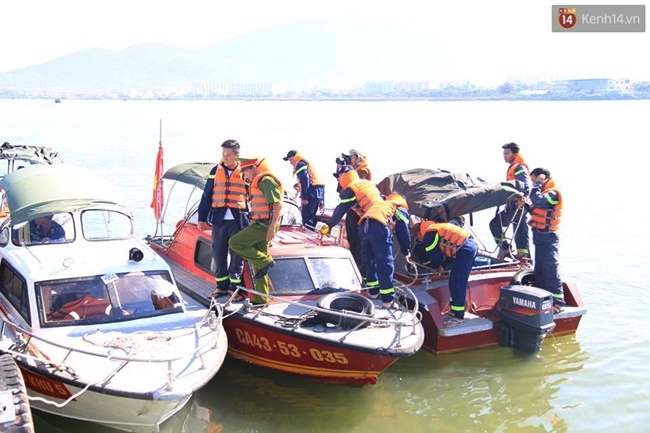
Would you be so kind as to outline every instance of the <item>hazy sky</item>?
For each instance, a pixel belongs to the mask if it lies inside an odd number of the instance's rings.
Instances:
[[[646,59],[650,48],[650,37],[647,33],[551,33],[552,2],[496,0],[491,2],[467,0],[462,2],[427,0],[336,0],[320,1],[298,0],[114,0],[103,2],[88,0],[24,0],[1,2],[0,72],[42,63],[92,47],[120,50],[135,44],[155,41],[186,48],[201,48],[257,29],[292,20],[319,17],[383,23],[418,34],[431,45],[431,52],[413,52],[413,56],[432,55],[440,59],[440,80],[468,79],[477,82],[501,81],[518,77],[545,77],[566,78],[597,77],[643,79],[650,80],[650,62]],[[599,2],[590,0],[587,4],[631,4],[626,1]]]

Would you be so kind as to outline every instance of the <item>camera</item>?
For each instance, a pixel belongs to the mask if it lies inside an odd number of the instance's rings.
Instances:
[[[349,165],[351,162],[349,157],[345,155],[341,155],[341,156],[336,158],[335,162],[339,165]]]

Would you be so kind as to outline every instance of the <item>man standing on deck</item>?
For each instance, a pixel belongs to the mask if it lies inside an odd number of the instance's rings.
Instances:
[[[312,165],[296,150],[290,150],[282,160],[289,161],[293,167],[293,172],[298,181],[298,186],[301,199],[301,213],[303,226],[311,230],[315,229],[317,213],[324,203],[324,183],[317,173]]]
[[[514,236],[517,259],[530,258],[529,242],[528,214],[522,200],[517,198],[507,202],[504,209],[496,214],[489,224],[490,230],[499,249],[498,254],[499,258],[507,257],[512,258],[509,239],[504,236],[508,228],[512,223],[515,231]],[[509,164],[506,176],[506,180],[514,183],[516,189],[526,196],[529,192],[530,184],[529,168],[520,153],[520,145],[512,142],[502,145],[504,161]]]
[[[531,218],[530,223],[532,230],[535,249],[534,270],[535,286],[539,287],[550,292],[553,297],[554,310],[557,314],[565,304],[561,279],[559,273],[559,256],[558,252],[559,242],[559,228],[563,204],[562,195],[556,187],[554,180],[551,176],[550,171],[544,168],[536,168],[530,173],[533,186],[530,192]]]
[[[210,296],[212,297],[234,293],[241,282],[243,267],[243,262],[241,257],[232,251],[228,246],[230,238],[244,228],[248,223],[246,212],[246,188],[240,172],[240,166],[236,159],[239,155],[240,146],[237,140],[230,139],[222,143],[222,158],[220,163],[213,167],[209,174],[199,206],[197,228],[201,231],[207,230],[211,224],[212,230],[212,240],[211,253],[214,264],[216,288]]]
[[[253,267],[255,283],[255,290],[264,294],[255,296],[253,302],[257,304],[266,304],[269,300],[266,295],[270,294],[270,286],[268,272],[274,267],[275,263],[268,250],[269,246],[280,226],[284,193],[280,180],[271,171],[267,162],[264,158],[253,158],[251,159],[239,159],[243,177],[250,182],[249,200],[251,224],[231,238],[229,244],[230,248],[250,263]],[[232,300],[237,301],[244,299],[239,296]]]

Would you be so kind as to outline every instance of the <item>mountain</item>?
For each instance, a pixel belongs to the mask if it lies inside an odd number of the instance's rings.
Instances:
[[[0,92],[12,89],[93,93],[104,92],[154,91],[162,89],[199,89],[208,84],[241,83],[271,83],[274,89],[310,89],[316,87],[359,87],[368,81],[428,81],[435,75],[436,65],[429,47],[415,36],[384,25],[333,20],[303,20],[285,23],[253,32],[197,50],[185,49],[157,43],[135,45],[118,52],[95,48],[68,55],[46,63],[0,74]]]

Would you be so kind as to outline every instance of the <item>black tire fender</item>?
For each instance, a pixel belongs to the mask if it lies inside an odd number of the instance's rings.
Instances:
[[[2,410],[7,410],[15,413],[15,422],[7,426],[3,430],[3,425],[0,423],[0,430],[7,433],[35,433],[32,415],[23,376],[14,359],[10,354],[2,354],[0,357],[0,392],[5,391],[11,391],[14,403],[13,407],[4,408],[0,408]]]
[[[518,271],[512,276],[510,281],[510,285],[514,285],[533,286],[535,282],[534,277],[534,271],[530,269],[523,269]]]
[[[368,298],[357,293],[349,292],[338,292],[326,295],[319,299],[317,306],[323,310],[331,310],[341,312],[349,312],[369,318],[373,317],[375,312],[375,307],[372,301]],[[335,314],[331,314],[326,311],[319,310],[316,317],[325,322],[340,326],[347,329],[354,328],[358,326],[361,328],[367,326],[370,322],[364,318],[343,316]]]

